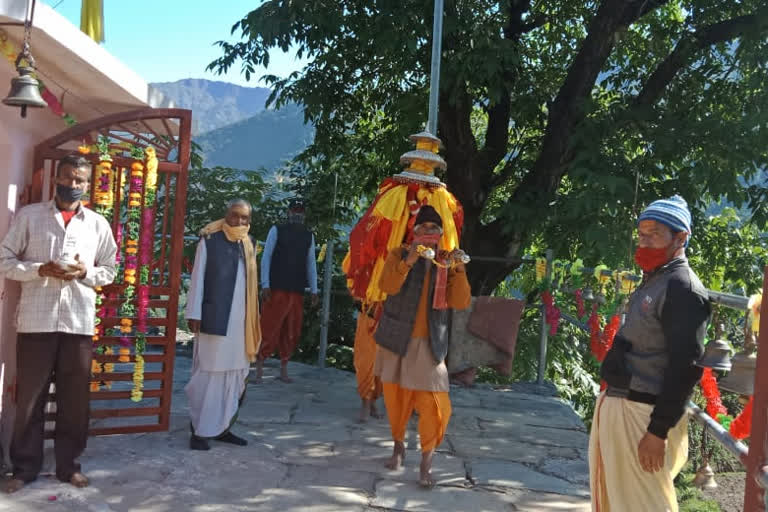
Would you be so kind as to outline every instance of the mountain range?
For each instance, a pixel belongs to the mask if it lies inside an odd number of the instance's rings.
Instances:
[[[289,105],[279,110],[265,109],[265,103],[271,91],[260,87],[244,87],[229,83],[202,79],[187,79],[174,82],[155,83],[150,84],[172,100],[178,107],[191,109],[193,113],[193,140],[202,147],[206,167],[221,166],[247,170],[261,170],[272,171],[301,151],[312,142],[314,132],[312,127],[305,124],[302,109],[295,105]]]

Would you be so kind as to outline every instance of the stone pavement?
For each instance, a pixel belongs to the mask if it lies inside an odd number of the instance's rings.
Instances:
[[[154,512],[294,511],[321,512],[346,511],[589,511],[587,453],[587,436],[581,421],[569,406],[551,395],[551,389],[523,384],[499,391],[483,385],[472,389],[451,388],[453,412],[446,439],[435,458],[433,472],[438,484],[431,492],[417,487],[419,454],[415,420],[408,429],[406,468],[393,472],[382,467],[392,447],[387,420],[375,420],[363,425],[356,423],[359,402],[353,373],[292,363],[290,369],[296,381],[289,385],[276,381],[277,367],[268,363],[264,385],[250,384],[238,424],[232,431],[250,440],[245,449],[215,442],[210,452],[193,452],[188,449],[188,422],[183,387],[189,375],[192,360],[181,355],[177,359],[170,432],[91,438],[82,463],[93,485],[81,490],[58,482],[48,474],[13,496],[0,495],[0,512],[115,512],[119,511]],[[45,470],[53,471],[49,459]]]

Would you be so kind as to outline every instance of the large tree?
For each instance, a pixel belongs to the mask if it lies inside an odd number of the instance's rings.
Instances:
[[[628,264],[631,217],[638,206],[662,194],[683,193],[696,207],[721,196],[740,203],[760,197],[755,181],[768,161],[768,38],[768,7],[764,0],[613,0],[591,1],[544,0],[446,0],[438,130],[448,168],[443,180],[464,205],[466,217],[462,246],[472,255],[506,257],[506,264],[472,263],[469,273],[475,294],[489,292],[515,267],[530,244],[553,246],[561,256],[608,252],[607,263]],[[296,162],[311,169],[304,179],[315,211],[331,214],[325,191],[338,176],[338,212],[350,215],[382,178],[395,172],[399,155],[410,148],[405,136],[423,129],[426,118],[433,0],[267,0],[232,27],[242,40],[234,43],[220,42],[224,54],[209,67],[222,73],[239,61],[247,78],[269,63],[269,51],[279,49],[308,59],[308,65],[287,77],[267,76],[274,104],[300,103],[316,129],[316,140]]]

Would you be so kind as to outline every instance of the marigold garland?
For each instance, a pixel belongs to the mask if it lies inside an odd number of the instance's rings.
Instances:
[[[127,210],[125,228],[125,260],[123,269],[124,299],[119,312],[121,318],[120,327],[121,335],[120,339],[119,362],[130,362],[130,347],[134,342],[134,337],[130,336],[134,330],[133,319],[136,315],[136,309],[135,305],[138,264],[138,256],[141,214],[141,200],[144,184],[144,166],[142,162],[136,160],[131,166]]]
[[[730,415],[727,409],[722,402],[720,392],[715,378],[711,368],[705,368],[700,383],[701,389],[707,403],[706,408],[707,414],[718,421],[725,428],[726,428],[735,439],[741,440],[749,437],[751,433],[752,415],[754,396],[751,396],[747,404],[738,416],[734,418]]]
[[[139,269],[136,305],[136,320],[135,361],[133,377],[133,388],[131,394],[131,400],[138,403],[143,397],[144,373],[144,360],[143,355],[146,348],[146,337],[149,302],[150,269],[154,247],[153,239],[154,229],[157,176],[158,162],[154,148],[149,147],[145,149],[146,167],[144,178],[143,204],[139,250]]]
[[[754,401],[754,396],[751,396],[748,402],[741,413],[730,423],[729,430],[730,434],[737,440],[741,440],[749,437],[751,433],[752,417],[752,413]]]
[[[702,391],[707,403],[706,408],[707,414],[711,417],[717,419],[719,415],[728,415],[728,412],[726,408],[722,403],[721,396],[715,377],[711,368],[704,368],[700,383]]]

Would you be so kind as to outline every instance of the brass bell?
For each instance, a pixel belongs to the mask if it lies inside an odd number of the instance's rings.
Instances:
[[[756,353],[738,352],[731,360],[732,369],[725,378],[722,379],[718,384],[721,389],[741,395],[748,395],[750,396],[754,394],[754,386],[756,366]]]
[[[704,463],[695,474],[692,484],[699,489],[710,490],[716,489],[718,486],[714,478],[714,473],[711,467],[707,461],[704,461]]]
[[[11,84],[11,89],[8,95],[3,101],[5,105],[17,107],[21,107],[21,117],[25,119],[27,107],[40,108],[46,107],[47,103],[42,98],[39,91],[39,83],[32,75],[33,69],[25,66],[21,66],[17,68],[19,76],[12,79]]]
[[[710,368],[720,371],[731,371],[732,366],[730,356],[730,347],[727,341],[720,338],[722,331],[724,330],[722,324],[717,331],[718,339],[708,342],[705,348],[705,352],[702,356],[696,363],[697,367]]]

